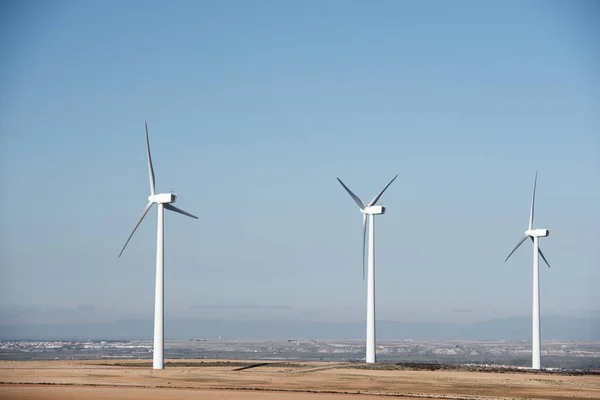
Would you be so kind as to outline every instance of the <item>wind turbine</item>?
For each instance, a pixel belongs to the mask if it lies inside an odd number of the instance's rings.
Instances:
[[[537,181],[537,172],[536,170],[531,206],[528,228],[525,232],[525,235],[505,259],[505,263],[515,251],[529,238],[533,243],[533,296],[532,319],[532,369],[541,369],[541,343],[540,320],[540,305],[539,282],[539,257],[540,255],[548,267],[550,266],[539,246],[539,238],[548,236],[550,232],[548,229],[533,229],[535,196]]]
[[[362,214],[363,222],[363,281],[365,274],[365,244],[367,236],[367,225],[368,227],[368,244],[367,257],[368,261],[367,300],[367,321],[366,344],[366,363],[375,363],[376,359],[375,350],[375,281],[374,258],[374,215],[382,215],[386,212],[386,207],[381,205],[375,205],[386,190],[397,177],[397,175],[365,206],[358,196],[356,196],[338,177],[337,179],[359,207]]]
[[[149,172],[150,190],[149,202],[144,209],[132,232],[125,243],[118,257],[122,255],[133,235],[153,204],[157,204],[158,208],[157,237],[156,262],[155,303],[153,354],[153,369],[164,369],[164,264],[164,209],[176,212],[195,219],[199,218],[172,205],[177,199],[177,193],[155,193],[155,179],[150,150],[147,123],[145,125],[147,155]]]

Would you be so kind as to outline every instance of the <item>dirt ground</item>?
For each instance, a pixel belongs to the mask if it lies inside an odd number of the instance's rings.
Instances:
[[[149,399],[153,400],[180,399],[242,399],[293,400],[307,398],[318,400],[337,400],[348,398],[359,400],[385,397],[453,399],[600,399],[600,376],[573,376],[549,374],[446,371],[418,371],[361,369],[365,364],[354,364],[319,362],[277,363],[236,371],[241,364],[247,365],[252,362],[236,363],[213,362],[205,360],[180,360],[161,371],[152,370],[149,362],[123,361],[0,361],[0,399]]]

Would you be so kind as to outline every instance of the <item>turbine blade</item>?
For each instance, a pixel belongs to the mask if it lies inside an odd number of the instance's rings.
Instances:
[[[367,215],[363,213],[363,235],[362,256],[362,262],[363,278],[363,282],[365,278],[365,248],[366,244],[367,226]]]
[[[397,177],[399,175],[397,174],[377,196],[375,196],[367,206],[368,207],[372,206],[372,205],[376,204],[376,203],[387,189]]]
[[[539,247],[538,245],[538,250],[540,255],[548,267],[550,268],[550,266],[543,253]]]
[[[165,205],[164,203],[164,208],[181,214],[195,219],[198,219],[198,217],[194,215],[176,207],[171,204],[167,203]]]
[[[119,254],[118,259],[121,256],[130,240],[140,224],[145,216],[148,212],[154,203],[150,202],[149,202],[147,206],[144,209],[139,219],[132,232],[128,238],[120,253]]]
[[[505,261],[506,262],[510,257],[523,243],[529,236],[524,236],[510,253],[506,258]]]
[[[531,230],[533,225],[534,217],[534,212],[535,196],[537,181],[537,170],[535,176],[533,192],[531,206],[529,222],[529,230]]]
[[[538,246],[538,252],[548,267],[550,268],[550,266],[539,246],[539,243]],[[531,237],[532,243],[534,243],[534,239],[532,238]]]
[[[337,179],[340,183],[345,189],[357,204],[360,208],[361,210],[365,208],[364,204],[362,202],[359,197],[354,194],[338,177]]]
[[[148,133],[147,122],[145,122],[146,145],[147,149],[148,166],[149,170],[149,175],[150,185],[151,195],[155,195],[155,178],[152,161],[151,156]]]

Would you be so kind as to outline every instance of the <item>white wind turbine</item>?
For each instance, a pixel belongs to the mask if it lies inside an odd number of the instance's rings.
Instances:
[[[367,298],[367,320],[366,343],[366,363],[375,363],[376,359],[375,348],[376,335],[375,328],[375,281],[374,258],[374,216],[384,214],[387,207],[380,205],[375,205],[385,191],[398,176],[397,174],[379,194],[378,194],[365,206],[359,198],[338,178],[337,179],[359,207],[363,217],[363,280],[365,275],[365,243],[367,235],[367,224],[368,226],[368,244],[367,257],[368,261]]]
[[[533,243],[533,296],[532,319],[532,369],[541,369],[541,346],[540,317],[539,271],[539,257],[540,255],[548,267],[550,266],[544,255],[539,247],[539,238],[548,236],[550,232],[548,229],[533,229],[535,195],[537,180],[537,172],[536,170],[531,206],[528,228],[524,236],[506,258],[505,263],[509,258],[529,237]]]
[[[119,254],[120,258],[133,235],[153,204],[157,204],[158,208],[157,237],[156,262],[155,303],[153,354],[153,369],[164,369],[164,265],[164,208],[187,216],[193,218],[198,219],[199,218],[172,205],[177,200],[177,194],[173,193],[155,193],[155,179],[150,150],[147,123],[146,124],[146,143],[150,185],[150,195],[148,198],[149,202],[143,211],[133,230]]]

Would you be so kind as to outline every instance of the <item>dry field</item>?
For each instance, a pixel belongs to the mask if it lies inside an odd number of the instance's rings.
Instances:
[[[572,376],[552,374],[445,371],[425,371],[365,369],[363,364],[331,363],[321,362],[276,363],[235,371],[240,367],[251,363],[198,360],[174,361],[161,371],[152,370],[149,362],[112,360],[108,361],[0,361],[0,399],[149,399],[153,400],[180,399],[242,399],[291,400],[309,398],[316,400],[369,399],[397,397],[411,399],[600,399],[600,376]]]

